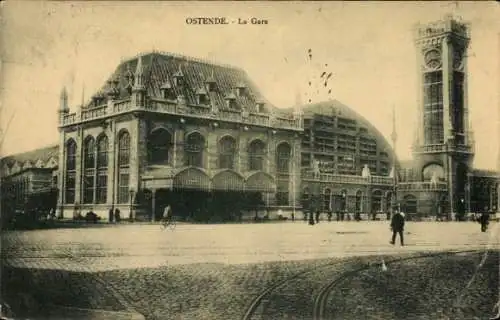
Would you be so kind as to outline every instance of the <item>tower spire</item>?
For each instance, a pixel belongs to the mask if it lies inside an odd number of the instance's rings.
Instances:
[[[136,68],[135,74],[134,75],[135,79],[134,86],[135,89],[143,89],[144,87],[144,68],[142,62],[142,58],[140,55],[138,58],[138,62]]]

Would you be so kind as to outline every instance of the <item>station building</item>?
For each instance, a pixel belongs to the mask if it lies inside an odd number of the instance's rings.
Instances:
[[[498,212],[499,196],[499,172],[473,169],[474,141],[469,122],[467,50],[470,39],[469,25],[449,17],[442,20],[414,28],[419,80],[417,130],[412,161],[397,161],[393,147],[397,142],[397,133],[393,130],[390,144],[375,127],[349,107],[336,100],[297,106],[289,109],[278,108],[266,99],[245,72],[239,68],[170,53],[150,52],[122,61],[91,99],[71,114],[66,89],[62,89],[59,110],[60,141],[57,146],[3,158],[0,164],[2,171],[2,205],[23,210],[28,206],[55,206],[59,216],[70,217],[92,210],[105,219],[109,210],[118,208],[123,216],[139,220],[158,220],[166,204],[171,204],[176,215],[185,220],[234,220],[277,216],[277,211],[286,216],[317,211],[371,215],[391,212],[397,205],[409,215],[462,217],[467,212]]]

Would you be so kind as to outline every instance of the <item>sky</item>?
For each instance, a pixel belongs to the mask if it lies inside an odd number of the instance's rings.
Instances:
[[[0,127],[4,135],[0,155],[6,155],[58,143],[57,114],[60,92],[63,86],[68,88],[72,111],[100,87],[122,59],[153,50],[172,52],[238,66],[244,69],[268,99],[277,107],[289,107],[295,104],[298,91],[304,103],[336,99],[347,105],[374,124],[390,142],[392,127],[392,108],[396,110],[398,140],[396,150],[400,159],[410,159],[417,114],[417,73],[413,32],[414,25],[440,19],[447,13],[453,13],[471,23],[471,45],[469,49],[469,103],[471,123],[476,139],[475,168],[498,169],[500,113],[500,7],[494,2],[461,2],[458,6],[450,2],[210,2],[113,2],[2,2],[1,38],[2,46]],[[226,17],[230,20],[257,18],[268,20],[266,25],[187,25],[186,17]],[[317,80],[322,71],[332,72],[328,87],[322,87]],[[313,58],[307,57],[309,48]],[[307,83],[312,80],[313,90]]]

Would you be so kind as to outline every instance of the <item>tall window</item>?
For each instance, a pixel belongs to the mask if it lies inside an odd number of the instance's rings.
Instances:
[[[84,165],[83,192],[83,203],[89,204],[94,202],[94,191],[95,187],[94,180],[96,171],[95,168],[96,162],[95,153],[96,155],[95,141],[93,137],[87,137],[84,142]]]
[[[255,140],[250,143],[249,150],[249,170],[263,170],[264,168],[265,152],[265,143],[260,140]]]
[[[382,192],[379,190],[377,190],[372,193],[372,212],[380,212],[382,209]]]
[[[287,143],[281,143],[277,148],[277,171],[280,173],[289,173],[289,168],[291,153],[291,148],[289,144]]]
[[[203,167],[203,153],[205,145],[205,139],[199,132],[195,132],[188,135],[186,141],[184,148],[186,165],[188,166]]]
[[[76,168],[76,157],[77,147],[76,142],[71,138],[66,144],[66,174],[65,181],[65,203],[70,204],[75,202]]]
[[[118,153],[118,203],[127,203],[129,199],[129,187],[130,153],[130,136],[128,132],[124,130],[119,134]]]
[[[98,136],[97,145],[97,190],[96,203],[106,203],[107,199],[107,191],[108,159],[108,153],[109,145],[107,137],[104,135]]]
[[[443,115],[443,94],[442,71],[436,71],[435,72],[425,73],[424,78],[424,136],[426,144],[438,144],[444,142]]]
[[[461,72],[455,71],[453,77],[453,97],[452,120],[452,125],[455,131],[462,134],[464,133],[464,74]],[[457,142],[462,144],[465,142],[462,135],[456,136]]]
[[[159,128],[161,129],[154,130],[150,135],[148,139],[148,162],[151,164],[166,164],[170,161],[169,156],[170,150],[172,146],[172,141],[170,133],[167,130]]]
[[[234,169],[234,159],[236,151],[236,142],[234,138],[230,136],[226,136],[219,140],[219,168],[224,169]]]

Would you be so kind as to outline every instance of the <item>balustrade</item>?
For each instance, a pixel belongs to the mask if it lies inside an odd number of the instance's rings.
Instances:
[[[446,183],[441,183],[421,182],[405,182],[401,183],[398,183],[398,190],[405,191],[424,191],[428,190],[437,191],[446,191],[447,187]]]
[[[395,182],[392,178],[383,176],[376,176],[364,177],[356,175],[329,174],[321,173],[318,175],[310,171],[301,172],[304,179],[319,180],[323,182],[341,183],[364,184],[387,185],[391,185]]]
[[[210,107],[190,106],[180,107],[176,104],[154,99],[151,99],[144,108],[133,106],[130,100],[123,100],[114,102],[112,106],[105,105],[90,109],[86,109],[82,110],[78,113],[74,113],[64,116],[62,120],[62,125],[69,125],[81,121],[96,119],[114,114],[121,113],[138,109],[182,115],[212,118],[214,115]],[[276,118],[272,118],[266,114],[248,114],[245,118],[240,111],[220,110],[216,117],[224,121],[239,122],[243,124],[265,126],[276,128],[301,129],[302,125],[301,121],[296,119]]]

